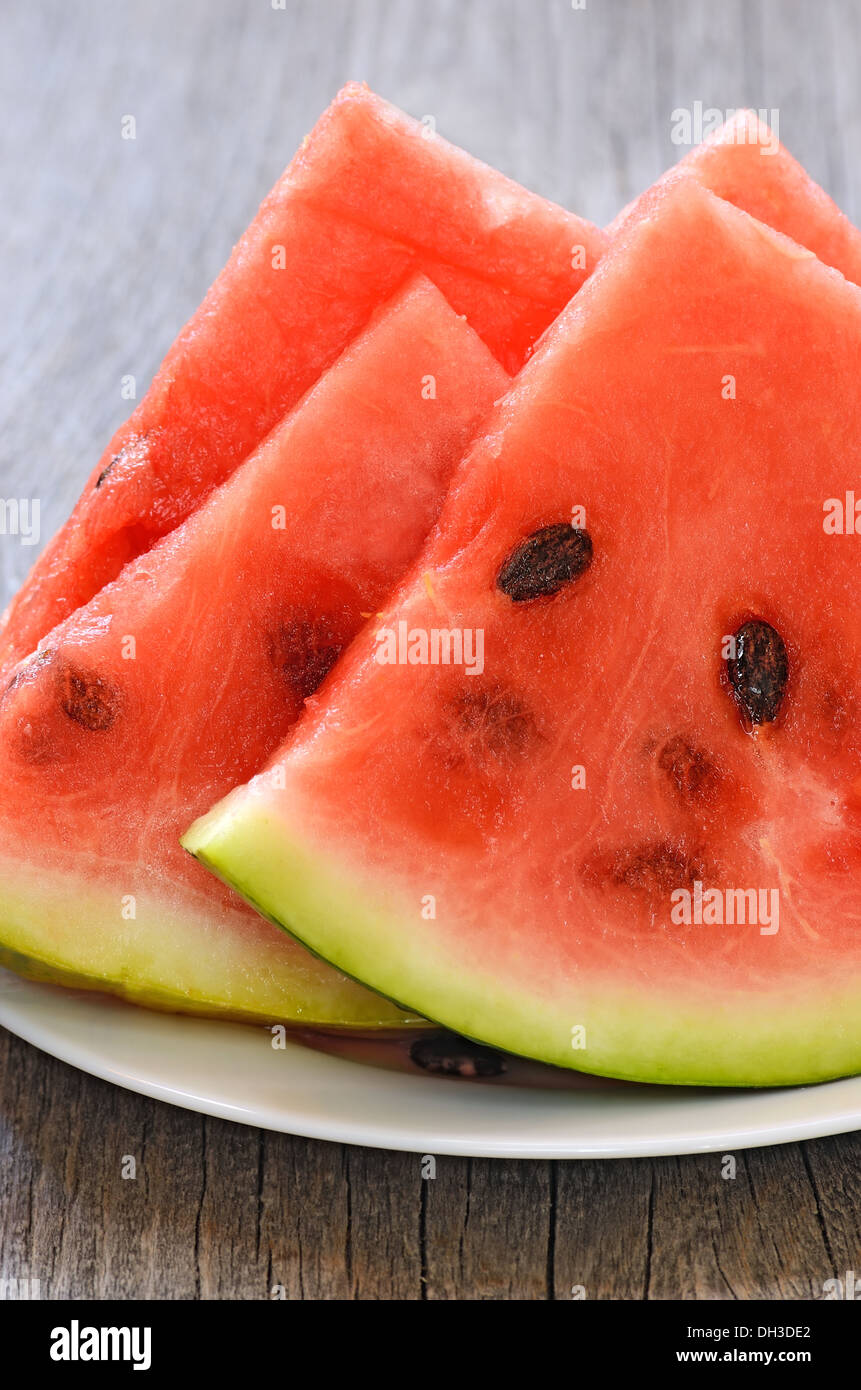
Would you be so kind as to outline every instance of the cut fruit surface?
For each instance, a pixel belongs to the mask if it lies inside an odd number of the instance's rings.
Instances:
[[[809,1082],[861,1069],[861,539],[833,517],[854,515],[861,474],[861,424],[855,411],[861,360],[861,291],[791,241],[687,179],[674,179],[647,198],[501,402],[460,469],[435,534],[383,617],[354,643],[326,690],[267,768],[188,831],[186,847],[324,957],[389,996],[467,1036],[564,1066],[652,1082],[757,1085]]]
[[[715,134],[693,149],[659,180],[659,187],[680,178],[693,177],[712,192],[813,251],[823,263],[839,270],[846,278],[861,284],[861,233],[779,141],[773,131],[751,110],[738,111]],[[627,206],[607,228],[608,236],[618,235],[637,207],[639,198]]]
[[[199,510],[56,630],[36,655],[19,665],[0,702],[0,952],[4,961],[35,975],[107,989],[164,1007],[306,1023],[380,1025],[402,1022],[401,1012],[310,956],[203,871],[180,847],[179,836],[192,817],[257,768],[278,743],[369,612],[375,611],[416,553],[438,513],[453,468],[508,378],[489,350],[430,282],[419,276],[385,306],[303,401]]]
[[[94,470],[69,521],[48,546],[4,618],[0,636],[0,674],[32,650],[50,630],[183,520],[225,479],[337,357],[383,300],[417,270],[433,279],[508,371],[516,371],[537,338],[593,269],[605,242],[602,232],[476,161],[358,84],[341,91],[265,201],[199,309],[174,342],[142,403],[116,434]]]

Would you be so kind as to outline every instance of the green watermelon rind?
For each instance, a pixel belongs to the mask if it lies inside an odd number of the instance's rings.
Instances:
[[[353,980],[322,975],[316,991],[311,985],[301,994],[302,1007],[296,1005],[295,962],[285,961],[282,973],[270,942],[244,942],[241,968],[229,972],[233,994],[225,995],[223,980],[225,975],[211,916],[202,912],[197,920],[189,911],[178,912],[154,898],[138,899],[139,922],[130,935],[139,941],[139,953],[124,932],[117,895],[80,880],[53,881],[49,889],[6,865],[2,871],[3,901],[0,911],[0,966],[40,983],[115,995],[130,1003],[165,1011],[239,1022],[350,1030],[401,1030],[421,1022],[367,991],[357,989]],[[139,954],[147,955],[146,987],[137,986]],[[213,987],[207,991],[201,965],[207,958],[214,977]],[[69,930],[83,915],[97,931]],[[236,943],[235,934],[225,933],[221,940],[227,948]],[[70,902],[78,905],[74,914],[67,909]],[[152,963],[161,950],[161,964]]]
[[[312,953],[391,1001],[408,999],[410,1008],[449,1029],[509,1052],[557,1066],[633,1082],[715,1088],[792,1086],[837,1079],[861,1071],[861,991],[834,988],[829,998],[782,999],[775,1004],[739,990],[737,1014],[727,1008],[716,1012],[705,997],[650,999],[639,1005],[632,990],[603,991],[599,1007],[569,993],[563,1001],[549,999],[540,1015],[511,989],[507,993],[492,976],[467,978],[438,959],[417,969],[408,947],[413,924],[405,907],[373,900],[372,885],[304,842],[281,817],[262,808],[254,792],[241,789],[192,826],[182,840],[186,849]],[[572,1048],[572,1028],[585,1025],[588,1045],[583,1051]]]

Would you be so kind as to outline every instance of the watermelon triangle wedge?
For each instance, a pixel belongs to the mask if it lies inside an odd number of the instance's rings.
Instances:
[[[836,269],[855,283],[861,283],[861,233],[781,143],[766,123],[752,110],[740,110],[727,120],[714,134],[694,148],[659,180],[659,187],[682,178],[694,178],[711,191],[814,252],[823,263]],[[606,230],[611,238],[619,234],[638,208],[639,198],[622,210]]]
[[[651,192],[505,396],[460,469],[436,532],[384,615],[360,636],[271,764],[188,831],[186,847],[324,958],[402,1004],[478,1040],[560,1065],[634,1080],[715,1085],[773,1085],[815,1081],[861,1070],[861,691],[861,543],[854,531],[861,439],[855,408],[861,371],[861,292],[802,247],[685,177]]]
[[[311,1024],[383,1026],[404,1021],[401,1012],[310,956],[208,875],[180,847],[179,836],[192,818],[259,767],[279,743],[340,652],[385,598],[417,552],[439,511],[451,474],[474,432],[510,380],[487,347],[427,278],[417,277],[394,296],[296,408],[194,514],[61,625],[31,659],[20,664],[0,703],[0,960],[32,976],[108,990],[163,1008]]]
[[[144,399],[111,441],[94,469],[69,521],[49,544],[0,623],[0,676],[33,650],[49,631],[183,520],[229,475],[343,350],[380,304],[417,271],[432,279],[511,373],[518,369],[537,339],[594,267],[606,240],[596,227],[531,193],[465,153],[358,84],[349,84],[335,99],[267,198],[199,309],[174,342]]]

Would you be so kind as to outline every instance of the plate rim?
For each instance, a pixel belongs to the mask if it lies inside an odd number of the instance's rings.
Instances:
[[[655,1087],[656,1106],[668,1099],[685,1114],[684,1100],[691,1099],[691,1109],[714,1100],[717,1123],[694,1128],[678,1125],[675,1135],[660,1128],[650,1135],[632,1135],[626,1140],[597,1136],[572,1138],[571,1132],[537,1136],[496,1133],[495,1137],[446,1134],[369,1119],[359,1120],[333,1112],[314,1115],[286,1099],[278,1110],[203,1093],[178,1078],[172,1083],[147,1074],[145,1064],[124,1070],[94,1043],[81,1042],[62,1028],[63,1013],[95,1009],[135,1023],[127,1031],[132,1042],[138,1030],[186,1032],[192,1039],[213,1029],[238,1030],[248,1040],[257,1030],[256,1025],[150,1010],[114,997],[25,980],[0,967],[0,1026],[39,1050],[83,1072],[137,1094],[196,1113],[298,1137],[408,1153],[461,1157],[513,1158],[534,1161],[671,1157],[770,1146],[847,1133],[861,1128],[861,1076],[798,1087],[735,1091]],[[359,1075],[372,1090],[374,1077],[384,1092],[406,1082],[417,1097],[419,1085],[455,1087],[458,1081],[390,1072],[367,1063],[311,1049],[288,1040],[285,1051],[303,1059],[301,1070],[317,1070],[325,1080],[327,1072],[338,1081]],[[491,1087],[470,1081],[468,1094],[474,1101],[491,1090],[512,1100],[511,1110],[527,1112],[535,1097],[591,1097],[618,1093]],[[758,1100],[766,1110],[782,1108],[782,1102],[804,1095],[816,1098],[808,1113],[756,1120]],[[63,1001],[58,1025],[47,1025],[39,1010],[58,998]],[[720,1124],[720,1113],[727,1106],[753,1115]],[[849,1102],[841,1105],[835,1087],[846,1093]],[[492,1102],[504,1111],[504,1101]]]

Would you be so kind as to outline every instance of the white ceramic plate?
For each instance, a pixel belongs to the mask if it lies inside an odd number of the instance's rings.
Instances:
[[[152,1013],[108,998],[26,982],[0,969],[0,1023],[39,1048],[83,1070],[127,1088],[185,1108],[265,1128],[329,1140],[422,1153],[533,1158],[620,1157],[727,1151],[861,1129],[861,1077],[791,1090],[714,1091],[632,1085],[575,1078],[567,1089],[461,1080],[386,1068],[312,1050],[294,1042],[273,1050],[271,1034],[262,1028]]]

